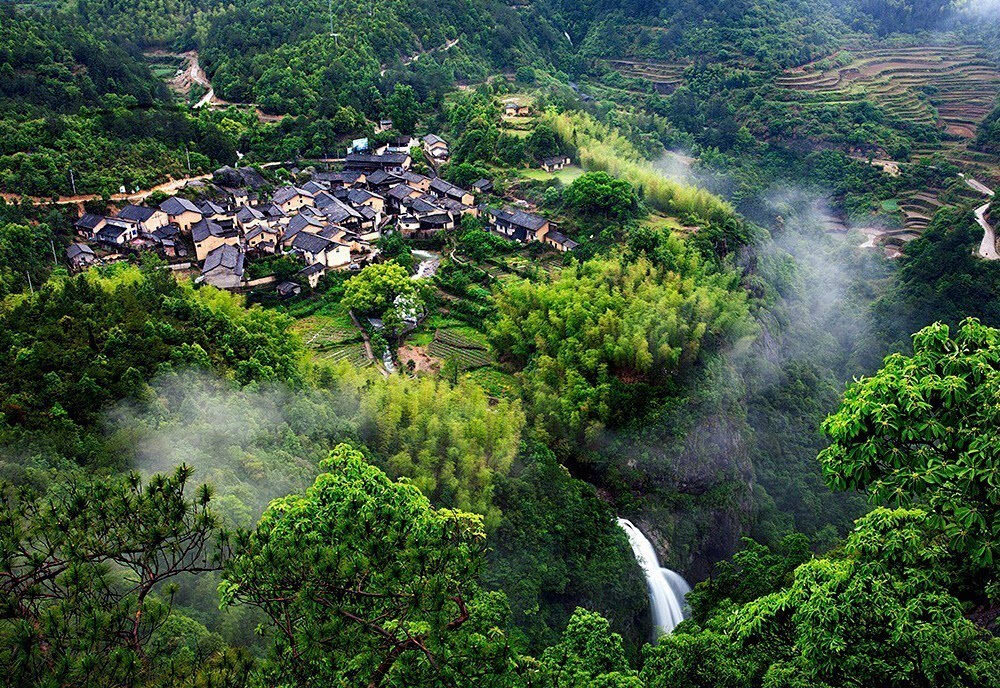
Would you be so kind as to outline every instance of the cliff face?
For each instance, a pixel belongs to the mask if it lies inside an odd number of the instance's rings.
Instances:
[[[616,477],[627,485],[627,493],[617,492],[622,515],[630,517],[652,541],[663,565],[679,572],[692,583],[707,577],[714,562],[730,556],[750,529],[756,476],[749,455],[754,433],[747,422],[741,378],[735,366],[724,356],[718,356],[685,385],[689,395],[660,402],[655,409],[614,439],[604,453],[608,460],[617,460]]]

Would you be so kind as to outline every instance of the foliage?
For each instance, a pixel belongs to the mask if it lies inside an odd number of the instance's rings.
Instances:
[[[360,452],[340,444],[322,465],[325,471],[303,495],[292,495],[273,502],[255,530],[235,535],[238,554],[227,564],[225,582],[219,587],[224,604],[246,603],[261,608],[270,618],[276,646],[266,672],[273,682],[288,685],[342,684],[378,686],[385,684],[448,685],[467,673],[502,673],[506,652],[503,638],[488,638],[475,631],[472,615],[486,613],[474,606],[475,577],[482,560],[484,535],[479,517],[457,511],[435,510],[414,486],[392,482],[377,469],[367,464]]]
[[[69,474],[42,494],[28,488],[5,491],[0,517],[0,659],[11,685],[130,685],[156,676],[159,663],[169,661],[171,653],[159,646],[170,622],[170,595],[162,584],[183,574],[217,569],[213,541],[219,522],[209,507],[211,491],[203,485],[194,498],[184,493],[192,470],[182,465],[172,476],[156,475],[143,485],[137,475],[92,478]]]
[[[615,178],[605,172],[587,172],[572,182],[563,194],[563,198],[568,206],[588,217],[601,219],[605,222],[623,223],[638,218],[640,211],[639,200],[631,184],[624,180]]]
[[[541,658],[541,671],[545,685],[555,688],[641,688],[642,684],[637,674],[628,664],[620,635],[611,632],[608,621],[596,613],[578,607],[570,619],[559,643],[545,650]]]
[[[509,282],[496,297],[497,320],[488,328],[492,344],[510,363],[523,370],[525,391],[536,428],[550,438],[595,438],[633,388],[646,390],[639,383],[661,387],[673,376],[697,362],[701,351],[748,331],[746,299],[731,289],[731,275],[708,273],[693,252],[678,255],[679,264],[670,270],[653,265],[645,257],[628,264],[612,259],[594,260],[564,269],[552,283]]]
[[[997,685],[1000,642],[964,617],[961,602],[949,593],[950,575],[945,543],[924,512],[878,509],[860,520],[844,545],[843,554],[814,559],[797,567],[792,582],[772,593],[736,607],[722,606],[703,628],[689,623],[646,650],[642,677],[647,686],[742,686],[746,685],[821,686],[885,685],[942,686]]]
[[[367,266],[346,284],[343,305],[362,314],[384,314],[393,309],[400,298],[418,303],[418,289],[405,268],[394,261]]]
[[[528,651],[539,652],[559,641],[559,634],[579,605],[598,612],[610,619],[613,629],[625,635],[629,656],[648,636],[648,603],[645,584],[622,530],[618,527],[612,507],[599,497],[592,485],[571,476],[568,470],[558,463],[553,453],[543,446],[532,444],[523,447],[518,457],[518,466],[510,475],[495,478],[494,500],[503,515],[497,530],[490,533],[489,564],[483,574],[484,585],[501,589],[510,601],[514,622],[526,638]]]
[[[912,357],[896,353],[886,358],[883,368],[872,377],[864,378],[849,387],[839,411],[828,418],[822,426],[833,443],[819,455],[829,482],[837,489],[865,489],[874,503],[898,506],[927,504],[929,522],[948,536],[951,547],[981,565],[995,567],[1000,557],[998,538],[1000,531],[1000,494],[994,480],[1000,468],[994,454],[995,400],[1000,392],[1000,332],[971,319],[963,322],[953,336],[948,325],[935,324],[914,335]]]
[[[99,448],[85,438],[110,403],[141,391],[144,382],[159,370],[190,366],[214,369],[243,383],[259,380],[296,381],[298,347],[286,330],[290,321],[283,315],[258,309],[244,309],[240,298],[208,287],[195,291],[179,285],[167,271],[120,266],[102,277],[95,269],[72,278],[52,278],[32,296],[23,296],[0,308],[0,392],[5,430],[43,431],[65,456],[83,461],[97,460]]]
[[[406,477],[436,504],[483,514],[488,525],[496,524],[500,513],[493,500],[493,479],[509,471],[518,449],[524,417],[519,404],[508,400],[490,401],[480,386],[462,379],[454,387],[446,381],[429,378],[411,379],[396,375],[380,383],[366,374],[344,381],[357,390],[362,418],[358,434],[363,441],[385,459],[385,469],[393,477]]]

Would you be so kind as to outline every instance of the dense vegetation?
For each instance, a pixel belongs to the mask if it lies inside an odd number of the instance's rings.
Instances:
[[[522,246],[485,231],[482,217],[464,217],[460,229],[421,243],[392,234],[378,242],[385,261],[325,277],[316,291],[282,301],[268,294],[245,298],[178,279],[152,256],[71,276],[58,264],[75,206],[0,205],[0,665],[6,684],[30,686],[494,686],[498,688],[1000,686],[997,413],[1000,349],[997,264],[974,256],[981,234],[956,159],[915,153],[956,137],[869,98],[808,97],[774,85],[784,70],[815,61],[815,73],[853,64],[849,45],[904,45],[960,16],[943,0],[564,1],[430,0],[329,3],[320,0],[81,0],[0,10],[0,191],[49,197],[76,191],[104,196],[235,161],[327,156],[387,115],[400,133],[442,132],[453,150],[440,176],[466,187],[484,177],[501,193],[476,199],[498,205],[522,197],[582,245],[568,255]],[[849,218],[899,224],[898,196],[924,187],[940,189],[934,217],[894,265],[825,230],[828,203]],[[628,516],[649,536],[664,563],[695,580],[689,620],[651,645],[646,583],[615,516]],[[140,51],[197,51],[218,95],[241,106],[191,111],[154,78]],[[295,333],[350,328],[350,345],[396,360],[396,371],[324,357]],[[608,60],[652,61],[678,78],[655,88]],[[997,152],[997,108],[981,121],[970,156]],[[441,267],[433,279],[412,279],[415,246],[441,251]],[[540,160],[560,153],[574,158],[574,176],[536,174]],[[400,360],[404,342],[420,352],[447,351],[423,369]],[[531,103],[531,117],[505,118],[500,105],[513,93]],[[285,256],[251,264],[254,275],[298,270]],[[667,150],[681,150],[699,159],[669,175]],[[885,155],[906,165],[896,178],[865,158]],[[988,28],[953,25],[958,38],[988,40]],[[310,171],[280,169],[266,175],[307,181]],[[932,85],[918,100],[937,103]]]

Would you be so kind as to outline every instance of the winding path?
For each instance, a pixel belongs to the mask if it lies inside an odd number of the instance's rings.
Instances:
[[[192,181],[202,181],[212,177],[211,172],[168,181],[147,189],[137,191],[133,193],[118,193],[110,195],[109,199],[114,202],[121,201],[137,202],[143,200],[156,191],[160,191],[169,195],[174,193]],[[78,204],[101,199],[103,195],[98,193],[59,197],[54,201],[48,197],[28,196],[5,192],[0,195],[6,202],[16,203],[26,199],[32,205],[67,205]],[[343,163],[345,158],[320,158],[300,161],[304,163]],[[293,164],[292,161],[270,161],[258,164],[263,168],[268,168]]]
[[[985,232],[978,251],[978,255],[987,260],[1000,260],[1000,254],[996,247],[996,237],[994,229],[986,219],[986,214],[989,209],[991,201],[987,202],[975,209],[975,216],[978,223]],[[991,199],[994,197],[994,191],[980,182],[961,173],[959,174],[971,188],[987,196]]]

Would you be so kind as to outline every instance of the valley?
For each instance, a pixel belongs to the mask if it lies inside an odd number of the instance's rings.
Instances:
[[[945,0],[591,0],[396,0],[331,3],[320,0],[73,0],[0,6],[0,492],[0,685],[155,688],[356,686],[442,688],[727,688],[929,686],[1000,688],[1000,524],[996,409],[1000,407],[1000,212],[1000,18],[989,3]]]

